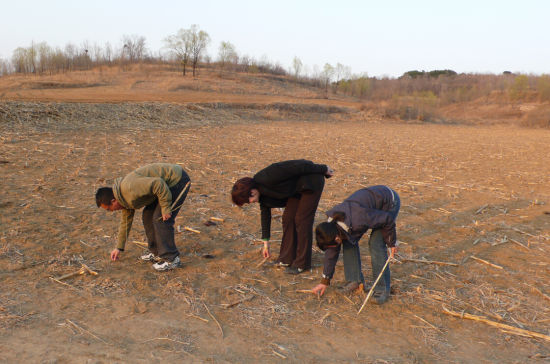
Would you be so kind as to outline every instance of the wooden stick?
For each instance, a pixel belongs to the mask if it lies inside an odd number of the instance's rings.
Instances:
[[[316,293],[312,290],[296,290],[297,293],[303,293],[314,294]]]
[[[77,275],[81,275],[85,273],[85,272],[84,268],[81,268],[81,269],[75,272],[70,273],[63,275],[59,277],[53,278],[52,276],[51,278],[57,281],[60,281]]]
[[[479,214],[480,213],[487,207],[488,207],[488,204],[486,204],[484,205],[478,209],[475,213],[475,214]]]
[[[430,323],[426,320],[419,316],[415,315],[413,315],[417,318],[428,325],[429,326],[437,331],[441,332],[442,331],[435,326]]]
[[[95,276],[95,275],[99,275],[98,274],[97,272],[92,270],[85,264],[81,263],[82,264],[82,268],[88,273]]]
[[[478,258],[472,255],[469,257],[471,258],[478,261],[493,267],[499,269],[504,269],[503,267],[489,262],[485,260]]]
[[[445,313],[452,316],[468,319],[485,323],[489,325],[493,326],[512,334],[523,336],[533,337],[543,339],[550,342],[550,336],[527,330],[496,322],[489,320],[484,317],[470,314],[466,313],[460,313],[452,311],[445,307],[445,305],[441,305]]]
[[[184,230],[185,230],[199,234],[201,233],[201,232],[192,228],[185,226],[184,225]]]
[[[256,297],[254,295],[250,295],[252,296],[249,296],[234,302],[226,304],[222,304],[226,309],[232,307],[233,307],[239,304],[250,300]]]
[[[377,278],[371,288],[361,307],[358,312],[357,315],[359,315],[365,306],[369,299],[373,293],[376,286],[378,282],[382,276],[391,259],[391,256],[389,256],[385,264]]]
[[[222,218],[210,217],[210,220],[219,222],[223,222],[226,221]]]
[[[190,182],[189,180],[178,196],[173,202],[170,208],[170,212],[172,212],[177,209],[181,207],[183,204],[183,203],[178,206],[179,207],[174,207],[177,202],[187,189],[190,184]],[[159,220],[163,219],[162,218],[162,216],[157,219]]]
[[[518,245],[524,249],[528,251],[530,250],[530,248],[524,245],[518,241],[514,239],[510,238],[509,240],[514,243]]]
[[[222,339],[224,338],[224,333],[221,325],[218,321],[212,314],[208,308],[208,307],[203,301],[203,304],[208,313],[211,318],[215,321],[219,328],[221,333]]]
[[[548,300],[550,300],[550,296],[549,296],[545,294],[539,289],[531,285],[524,283],[524,284],[532,289],[538,293],[543,297]]]
[[[427,260],[423,259],[417,259],[401,257],[403,261],[407,261],[414,262],[429,264],[443,265],[454,266],[459,266],[459,264],[446,262],[436,261]]]
[[[210,321],[199,316],[191,314],[187,314],[187,316],[195,318],[201,320],[205,322],[209,322]]]
[[[141,343],[144,343],[149,342],[155,340],[165,340],[170,341],[181,344],[185,345],[189,345],[191,343],[187,342],[184,342],[172,339],[165,337],[157,337],[159,338],[154,338],[146,340]]]
[[[280,353],[279,353],[276,351],[272,349],[272,352],[277,356],[283,359],[287,359],[287,357]]]
[[[60,281],[59,280],[52,277],[48,277],[52,280],[58,283],[66,286],[80,293],[81,291],[81,290],[71,285],[64,282]]]
[[[269,258],[270,257],[266,257],[258,264],[257,264],[256,268],[258,268],[265,264]]]
[[[171,212],[175,210],[174,207],[175,206],[177,202],[181,197],[190,185],[190,181],[189,180],[178,196],[173,202],[170,209],[171,211]]]
[[[76,328],[90,335],[98,340],[102,341],[103,343],[108,344],[108,343],[99,337],[90,332],[91,331],[86,330],[73,322],[71,320],[67,319],[65,320]]]

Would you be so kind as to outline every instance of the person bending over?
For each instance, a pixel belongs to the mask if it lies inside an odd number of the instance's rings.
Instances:
[[[283,233],[277,264],[286,268],[286,272],[290,274],[298,274],[311,268],[311,263],[314,217],[324,186],[324,178],[330,178],[333,174],[333,170],[328,166],[321,164],[316,164],[306,159],[284,161],[272,164],[256,173],[253,177],[245,177],[238,180],[234,185],[232,191],[232,201],[239,206],[248,203],[259,203],[261,211],[262,238],[264,245],[262,252],[266,258],[271,256],[269,243],[271,226],[271,208],[284,207],[284,212],[282,217]]]
[[[100,187],[96,193],[96,202],[97,206],[109,211],[121,210],[121,217],[118,234],[118,244],[111,252],[110,256],[111,260],[116,261],[124,250],[132,224],[135,211],[143,207],[142,219],[148,243],[149,252],[141,256],[141,260],[154,262],[153,268],[158,271],[164,271],[176,268],[180,265],[179,252],[175,244],[174,233],[174,225],[175,219],[186,197],[190,183],[190,178],[180,165],[175,164],[161,163],[154,163],[139,168],[121,178],[117,178],[112,187]]]
[[[373,282],[378,277],[388,258],[387,247],[390,248],[392,258],[397,251],[396,240],[396,227],[395,223],[400,207],[400,197],[394,190],[386,186],[379,185],[361,189],[355,192],[341,203],[326,212],[329,221],[318,224],[315,231],[317,244],[320,249],[325,251],[323,275],[320,284],[313,288],[314,293],[323,295],[333,276],[340,251],[343,246],[344,272],[347,283],[342,290],[346,293],[359,289],[364,283],[364,279],[361,269],[361,263],[358,242],[368,229],[372,229],[368,243],[371,256]],[[373,292],[373,303],[382,304],[388,300],[390,293],[390,271],[388,265]]]

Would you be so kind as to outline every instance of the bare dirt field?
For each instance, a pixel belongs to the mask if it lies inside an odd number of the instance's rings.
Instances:
[[[77,363],[245,362],[478,363],[504,363],[547,362],[550,357],[550,340],[526,336],[468,319],[468,314],[543,335],[550,335],[550,191],[547,184],[550,171],[550,132],[506,127],[423,125],[343,121],[342,118],[303,116],[302,120],[270,121],[253,115],[227,124],[225,111],[212,111],[210,119],[198,117],[194,122],[169,122],[142,105],[120,106],[135,112],[135,120],[91,120],[75,112],[49,117],[47,110],[62,108],[46,104],[2,104],[6,121],[0,125],[0,175],[4,192],[0,198],[0,361],[6,362]],[[272,162],[304,157],[335,168],[335,176],[327,182],[315,222],[324,221],[324,211],[360,187],[387,183],[401,194],[402,208],[397,222],[400,257],[392,265],[393,298],[383,306],[368,305],[359,317],[356,312],[365,296],[342,296],[332,286],[321,299],[298,291],[312,288],[321,276],[322,253],[314,251],[312,272],[292,277],[266,264],[262,266],[257,241],[260,231],[258,206],[232,207],[228,193],[235,179],[252,174]],[[119,216],[95,207],[94,190],[142,165],[158,161],[179,163],[188,171],[194,185],[175,223],[182,228],[175,238],[182,254],[183,268],[160,274],[136,258],[143,252],[144,233],[138,213],[122,260],[112,263],[107,257],[114,245]],[[50,279],[80,270],[84,263],[99,275],[84,274],[57,281]],[[370,257],[362,239],[362,255],[364,275],[371,280]],[[273,222],[275,254],[280,236],[280,217]],[[339,261],[334,284],[343,283],[343,269]],[[140,109],[156,115],[153,121],[138,117]],[[224,219],[209,227],[203,224],[212,217]],[[72,105],[66,110],[102,107]],[[445,308],[463,316],[456,318],[445,313]],[[420,259],[457,265],[427,264]],[[198,230],[200,234],[183,230],[185,226]]]

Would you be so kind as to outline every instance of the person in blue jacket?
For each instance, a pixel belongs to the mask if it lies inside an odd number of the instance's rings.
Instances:
[[[372,229],[368,244],[371,256],[373,282],[378,277],[388,258],[387,248],[390,248],[392,258],[397,251],[396,240],[396,226],[395,222],[400,208],[400,197],[392,188],[380,185],[361,189],[355,192],[339,204],[327,211],[328,221],[321,223],[316,227],[315,234],[318,247],[325,252],[322,282],[312,289],[316,294],[323,295],[333,276],[340,251],[343,246],[344,271],[347,284],[343,290],[348,293],[357,290],[365,282],[361,269],[361,263],[358,242],[368,229]],[[372,303],[382,304],[388,300],[390,293],[390,271],[388,265],[374,290]]]

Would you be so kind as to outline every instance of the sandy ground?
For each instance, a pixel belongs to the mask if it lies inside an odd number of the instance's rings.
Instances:
[[[0,176],[4,190],[0,198],[0,361],[5,362],[77,363],[245,362],[476,363],[504,363],[547,362],[550,357],[550,341],[512,334],[483,323],[446,315],[443,307],[550,336],[550,215],[548,178],[550,170],[550,132],[512,128],[336,122],[289,121],[183,127],[171,124],[161,128],[139,124],[112,129],[81,124],[83,120],[70,120],[71,128],[45,128],[5,123],[0,128]],[[403,203],[396,227],[401,243],[399,261],[391,263],[393,296],[384,306],[368,305],[359,317],[356,313],[365,295],[343,296],[332,286],[322,298],[296,291],[312,288],[320,279],[322,254],[315,250],[313,271],[291,277],[267,264],[257,267],[261,259],[256,238],[260,236],[259,207],[250,205],[242,209],[231,206],[229,192],[234,180],[255,172],[272,162],[304,157],[335,168],[335,176],[327,182],[315,222],[324,221],[324,211],[364,185],[387,184],[399,192]],[[121,261],[113,263],[107,257],[114,245],[119,216],[95,207],[94,190],[142,165],[159,161],[179,163],[188,171],[194,184],[175,224],[200,230],[200,234],[183,230],[175,236],[182,255],[183,268],[159,274],[148,264],[137,261],[145,238],[139,211]],[[82,262],[99,273],[95,276],[86,274],[54,282],[51,278],[80,270]],[[365,237],[361,242],[364,275],[371,281],[370,261]],[[277,254],[280,235],[280,218],[275,218],[273,251]],[[343,268],[340,261],[333,285],[343,284]],[[407,260],[422,259],[458,265],[436,265]],[[212,216],[225,219],[213,226],[203,224]]]

